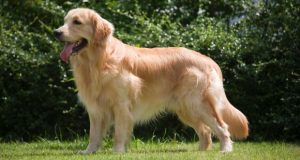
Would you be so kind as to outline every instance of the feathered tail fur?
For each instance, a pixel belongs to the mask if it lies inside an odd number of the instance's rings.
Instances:
[[[224,121],[227,123],[229,128],[228,129],[232,137],[238,139],[245,139],[249,134],[248,121],[246,117],[242,112],[237,109],[236,109],[228,100],[225,108],[222,112],[222,116]]]

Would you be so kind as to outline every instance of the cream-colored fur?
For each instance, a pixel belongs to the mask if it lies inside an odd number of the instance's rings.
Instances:
[[[226,97],[223,87],[221,70],[217,64],[210,58],[194,51],[184,48],[178,48],[174,47],[166,48],[137,48],[124,44],[113,36],[114,29],[112,24],[98,15],[95,11],[89,9],[79,8],[69,11],[65,18],[65,24],[57,30],[63,32],[62,40],[68,42],[74,42],[84,38],[88,41],[88,45],[78,53],[70,58],[71,65],[73,72],[80,99],[84,104],[89,115],[90,123],[90,133],[89,146],[81,153],[91,153],[96,151],[101,145],[102,138],[106,133],[109,127],[114,123],[114,150],[118,152],[124,152],[131,136],[134,124],[144,122],[150,120],[164,111],[168,111],[176,113],[182,122],[195,129],[200,141],[199,150],[206,150],[211,143],[211,131],[215,132],[221,143],[221,152],[232,152],[232,143],[230,137],[232,135],[238,138],[244,138],[248,136],[248,122],[245,116],[230,104]],[[73,24],[74,19],[78,20],[83,24],[77,25]]]

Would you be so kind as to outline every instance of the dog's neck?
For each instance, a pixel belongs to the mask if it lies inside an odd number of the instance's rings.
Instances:
[[[108,81],[113,77],[115,72],[109,72],[109,70],[118,67],[119,62],[117,52],[117,45],[120,45],[121,42],[116,39],[113,36],[112,39],[105,45],[94,47],[90,46],[75,56],[70,57],[71,65],[76,85],[79,88],[83,88],[80,90],[85,90],[88,88],[93,88],[93,82],[98,81],[96,82],[101,82],[101,84],[103,84]],[[109,73],[111,74],[106,74]]]
[[[74,70],[78,65],[83,66],[89,67],[97,65],[96,66],[101,70],[106,69],[109,65],[113,65],[110,63],[114,63],[112,59],[112,55],[116,52],[116,46],[121,44],[123,43],[116,38],[112,36],[111,36],[105,40],[106,41],[101,44],[97,45],[90,44],[87,48],[80,52],[76,55],[70,58],[71,65]]]

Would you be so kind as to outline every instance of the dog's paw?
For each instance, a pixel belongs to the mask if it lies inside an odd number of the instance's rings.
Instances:
[[[225,154],[228,153],[232,152],[233,151],[232,142],[233,141],[229,141],[229,142],[222,145],[221,148],[221,153]]]
[[[126,149],[124,145],[116,145],[113,147],[113,151],[117,153],[125,153],[126,151]]]

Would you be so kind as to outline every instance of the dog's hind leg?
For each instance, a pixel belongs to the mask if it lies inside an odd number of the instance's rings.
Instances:
[[[205,123],[213,130],[219,139],[221,144],[221,152],[230,152],[233,150],[232,146],[232,142],[230,137],[230,133],[228,129],[228,126],[223,119],[223,117],[221,113],[225,108],[226,107],[224,101],[226,98],[222,82],[217,74],[215,70],[212,70],[209,79],[209,85],[204,94],[202,103],[203,103],[205,108],[202,110],[207,112],[205,113],[202,112],[202,118],[204,122]]]
[[[231,152],[232,150],[232,142],[230,138],[230,132],[229,134],[228,126],[224,121],[221,114],[220,115],[220,110],[221,110],[225,107],[223,102],[222,101],[222,92],[217,93],[208,91],[205,96],[203,104],[204,104],[205,109],[202,110],[207,112],[202,112],[201,116],[203,120],[203,122],[209,126],[217,136],[220,141],[221,145],[221,152]],[[215,87],[213,91],[217,90],[216,89]]]
[[[231,152],[232,150],[232,142],[230,138],[230,133],[229,133],[227,124],[222,120],[217,120],[216,116],[213,114],[203,114],[202,117],[203,117],[203,121],[210,127],[217,136],[220,141],[221,145],[221,152],[225,153],[227,152]]]
[[[204,151],[208,149],[212,143],[211,135],[211,131],[209,127],[202,122],[200,118],[191,116],[192,115],[186,112],[178,111],[177,110],[177,114],[180,120],[187,125],[193,128],[197,134],[199,139],[199,149],[200,151]]]
[[[208,149],[212,143],[211,134],[211,129],[206,125],[202,122],[201,121],[198,125],[198,126],[196,131],[200,140],[199,149],[200,151],[204,151]]]
[[[178,108],[176,112],[179,116],[181,120],[189,125],[195,129],[199,137],[200,141],[200,149],[205,150],[211,142],[210,137],[210,129],[215,133],[220,141],[221,145],[221,152],[232,152],[232,142],[230,138],[230,133],[229,133],[227,124],[223,121],[222,116],[219,115],[218,109],[222,108],[223,103],[221,103],[219,97],[208,92],[205,97],[199,97],[199,93],[191,91],[186,96],[182,98],[183,100],[181,104],[184,104]]]

